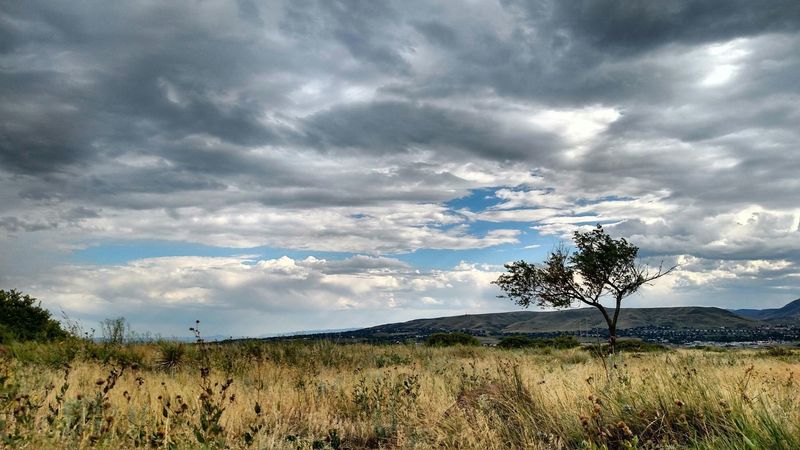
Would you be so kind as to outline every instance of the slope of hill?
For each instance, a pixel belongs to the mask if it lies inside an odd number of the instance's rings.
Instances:
[[[666,327],[676,329],[707,329],[724,327],[731,328],[748,328],[760,325],[759,321],[740,317],[724,309],[709,307],[671,307],[669,308],[626,308],[621,311],[618,326],[620,330],[647,326]],[[583,309],[569,310],[537,314],[527,321],[514,324],[506,328],[503,332],[520,332],[524,333],[539,332],[569,331],[590,328],[605,328],[606,324],[600,312],[593,308],[581,308]]]
[[[400,331],[411,332],[418,330],[456,330],[478,332],[497,333],[517,323],[527,320],[539,313],[528,311],[516,311],[518,312],[495,313],[465,315],[413,320],[407,322],[386,324],[366,329],[378,332],[388,332],[392,333]]]
[[[800,298],[778,309],[755,310],[729,310],[712,307],[625,308],[621,310],[617,329],[620,335],[677,344],[693,342],[788,342],[800,340]],[[606,332],[607,326],[600,312],[594,308],[580,308],[557,311],[526,311],[465,315],[411,320],[406,322],[385,324],[373,327],[336,333],[323,333],[294,337],[301,339],[345,339],[349,341],[384,342],[401,342],[409,339],[418,341],[433,333],[458,331],[484,337],[489,343],[502,335],[521,334],[548,336],[563,334],[580,334],[587,332],[596,336]],[[285,336],[279,339],[293,338]]]
[[[790,323],[800,321],[800,299],[797,299],[780,308],[762,309],[745,309],[733,310],[732,312],[740,316],[757,320],[762,320],[774,323]]]
[[[422,333],[434,331],[465,331],[491,334],[508,333],[545,333],[563,331],[573,331],[607,327],[599,311],[595,307],[546,312],[538,312],[526,311],[490,314],[466,315],[426,319],[419,319],[401,323],[388,324],[361,330],[361,332],[396,334]],[[741,317],[725,309],[709,307],[669,307],[667,308],[624,308],[620,314],[618,329],[652,326],[680,329],[745,328],[756,327],[765,324],[758,320]]]

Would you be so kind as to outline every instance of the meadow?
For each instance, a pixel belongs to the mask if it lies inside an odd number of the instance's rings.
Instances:
[[[514,349],[468,346],[433,347],[416,344],[381,345],[339,344],[330,341],[242,342],[185,344],[171,342],[113,345],[74,339],[51,343],[11,343],[0,351],[0,428],[4,448],[287,448],[296,449],[427,448],[534,449],[589,448],[755,448],[800,449],[800,349],[743,350],[683,349],[641,353],[626,352],[601,356],[582,349]]]

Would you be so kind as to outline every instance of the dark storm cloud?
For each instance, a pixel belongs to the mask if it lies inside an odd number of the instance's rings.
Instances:
[[[0,220],[0,227],[8,231],[13,232],[23,231],[27,232],[40,231],[55,228],[59,225],[53,222],[49,223],[42,223],[40,222],[36,223],[28,222],[21,220],[16,217],[2,217]]]
[[[681,68],[668,60],[650,57],[646,52],[657,52],[677,46],[685,48],[743,37],[750,37],[774,33],[791,33],[800,28],[800,4],[791,0],[761,2],[693,1],[682,2],[604,1],[565,2],[557,1],[510,1],[502,2],[512,18],[508,30],[486,27],[485,22],[462,31],[462,39],[447,39],[449,69],[446,76],[420,77],[406,84],[402,81],[387,87],[387,91],[418,98],[455,95],[467,89],[491,88],[507,96],[545,100],[554,104],[574,105],[595,102],[667,102],[680,92],[678,72]],[[427,38],[438,39],[432,28],[417,25],[417,29]]]
[[[800,3],[793,1],[611,1],[393,2],[359,1],[213,2],[31,2],[4,2],[0,12],[0,236],[51,236],[41,246],[65,246],[91,232],[112,239],[163,237],[246,247],[278,242],[300,247],[388,253],[425,248],[481,248],[488,244],[466,232],[449,232],[447,226],[470,228],[466,217],[446,208],[446,201],[468,196],[471,189],[547,189],[563,200],[552,206],[552,222],[533,223],[542,233],[569,233],[575,211],[619,222],[613,229],[638,241],[649,256],[692,254],[710,261],[759,259],[800,263],[798,229],[800,87]],[[633,199],[622,205],[589,205],[603,197]],[[355,260],[371,270],[392,265],[387,260]],[[501,231],[492,243],[512,243],[515,235]],[[513,220],[514,209],[498,215]]]
[[[759,2],[744,0],[700,0],[657,2],[642,0],[619,1],[611,0],[582,0],[571,2],[553,1],[551,7],[553,12],[547,17],[550,8],[545,9],[533,2],[520,2],[526,6],[532,20],[537,21],[544,15],[549,20],[553,29],[567,29],[575,36],[602,50],[617,49],[629,52],[642,52],[661,45],[680,43],[686,45],[727,40],[738,37],[775,32],[791,32],[800,29],[800,4],[792,0],[770,0]]]
[[[237,0],[237,4],[239,9],[239,17],[243,20],[248,21],[256,25],[263,25],[264,23],[261,17],[259,8],[257,4],[252,0]]]
[[[513,129],[501,121],[484,116],[442,108],[402,102],[374,102],[332,109],[315,115],[307,121],[305,129],[313,146],[323,148],[332,147],[356,148],[372,153],[392,153],[405,152],[415,148],[435,149],[445,154],[452,152],[467,152],[482,158],[501,160],[520,160],[535,161],[539,163],[556,149],[564,147],[556,135],[532,129]]]
[[[126,150],[152,151],[147,139],[155,135],[176,139],[193,134],[205,134],[237,145],[265,145],[279,140],[279,131],[261,121],[266,102],[281,98],[278,92],[260,91],[259,96],[239,98],[227,91],[262,69],[261,62],[278,56],[268,51],[256,50],[247,38],[209,33],[208,24],[185,19],[183,9],[164,6],[155,11],[127,10],[121,5],[83,4],[67,9],[62,5],[30,3],[11,8],[4,16],[8,23],[26,23],[29,27],[17,26],[22,36],[7,46],[4,69],[1,75],[4,119],[0,143],[0,158],[15,169],[30,172],[45,172],[94,158],[99,154],[116,154]]]
[[[280,23],[281,29],[289,35],[309,45],[314,45],[332,39],[342,44],[353,57],[368,63],[382,72],[402,74],[407,74],[411,68],[399,51],[411,44],[401,37],[392,34],[392,24],[403,17],[402,11],[395,10],[389,2],[378,2],[367,0],[353,0],[344,2],[319,0],[303,0],[286,3],[283,18]]]
[[[452,47],[456,44],[458,39],[457,32],[452,28],[440,22],[428,20],[414,24],[414,27],[421,33],[431,42],[442,46],[446,48]]]
[[[666,136],[685,142],[706,142],[753,127],[784,131],[780,145],[753,155],[751,140],[739,139],[717,144],[732,150],[735,167],[717,172],[716,180],[735,180],[744,170],[761,175],[749,198],[770,199],[790,182],[782,174],[796,169],[788,151],[795,136],[790,130],[798,117],[796,104],[751,101],[797,90],[798,60],[795,43],[762,42],[756,50],[763,58],[739,70],[736,89],[721,97],[688,91],[692,79],[669,51],[730,39],[792,32],[798,26],[798,3],[788,2],[507,2],[492,12],[505,21],[475,20],[455,6],[402,3],[314,1],[258,4],[241,0],[229,13],[223,5],[206,4],[193,10],[187,2],[149,7],[101,2],[70,5],[30,2],[4,6],[2,32],[12,37],[3,42],[1,162],[10,171],[35,174],[65,170],[78,176],[55,178],[53,189],[84,197],[214,190],[241,184],[257,187],[297,187],[301,204],[348,204],[359,195],[333,176],[310,176],[280,160],[252,153],[252,148],[294,146],[315,151],[390,157],[417,150],[432,151],[442,160],[522,161],[538,166],[585,171],[587,180],[640,169],[651,187],[667,185],[679,196],[702,192],[715,202],[741,194],[737,189],[709,189],[696,179],[672,178],[651,155],[629,155],[624,143]],[[491,106],[468,109],[448,104],[448,96],[479,98],[487,93],[531,103],[533,109],[605,103],[619,106],[623,113],[587,157],[565,166],[560,154],[567,145],[555,134],[509,122]],[[334,89],[349,81],[366,82],[390,97],[356,102],[321,97],[322,108],[309,99],[311,115],[295,94],[307,83],[321,80]],[[160,158],[167,166],[119,168],[110,181],[93,172],[96,166],[125,153]],[[435,171],[419,172],[404,164],[393,169],[394,179],[416,180],[436,189]],[[667,153],[657,159],[687,175],[690,160]],[[679,102],[699,105],[687,114],[673,114],[668,106]],[[414,58],[428,59],[435,71],[416,69]],[[361,176],[359,182],[385,183],[386,177]],[[440,199],[442,195],[417,193],[419,200]]]
[[[43,172],[90,159],[93,152],[89,140],[94,127],[87,129],[84,115],[76,104],[79,100],[74,88],[70,86],[69,81],[55,73],[47,71],[33,73],[0,72],[0,113],[3,119],[0,123],[0,163],[17,171],[32,173]],[[63,93],[54,92],[53,88],[59,86],[63,89]]]

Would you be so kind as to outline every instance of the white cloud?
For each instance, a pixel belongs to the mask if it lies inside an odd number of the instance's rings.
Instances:
[[[545,129],[557,132],[568,142],[573,145],[585,143],[607,129],[609,125],[616,121],[620,116],[620,112],[613,108],[598,106],[592,106],[579,109],[569,110],[548,110],[540,111],[529,118],[531,122]]]
[[[712,44],[706,47],[707,56],[710,69],[702,80],[700,85],[708,87],[714,87],[726,84],[733,80],[736,74],[739,70],[739,63],[752,53],[748,45],[748,40],[739,38],[727,42]]]
[[[71,265],[54,268],[50,276],[25,289],[54,310],[63,309],[69,316],[90,321],[124,314],[135,326],[167,334],[182,332],[166,328],[181,315],[186,322],[196,319],[216,324],[206,332],[256,335],[300,329],[349,327],[372,324],[374,314],[392,314],[384,317],[410,317],[428,314],[455,314],[504,310],[512,305],[495,300],[497,292],[491,283],[500,273],[491,268],[463,262],[453,269],[421,272],[396,259],[360,255],[342,260],[328,260],[311,257],[298,260],[284,256],[276,259],[253,260],[249,257],[167,257],[138,260],[122,265],[100,267]],[[348,323],[319,318],[327,314],[333,317],[344,311],[348,311]],[[151,328],[146,322],[152,316],[161,317],[166,324],[154,323]],[[217,315],[224,315],[230,323],[216,323]]]

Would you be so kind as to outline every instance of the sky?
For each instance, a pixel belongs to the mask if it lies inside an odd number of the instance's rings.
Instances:
[[[503,263],[521,259],[538,262],[575,231],[601,223],[609,233],[637,244],[644,262],[680,265],[677,271],[626,300],[628,306],[702,305],[729,308],[779,307],[800,296],[800,1],[707,0],[658,2],[625,0],[380,1],[308,0],[268,1],[28,1],[0,3],[0,289],[17,289],[36,297],[58,317],[65,315],[89,328],[105,318],[125,316],[135,330],[182,336],[199,319],[208,334],[251,336],[305,330],[353,328],[425,317],[517,310],[490,282],[503,272]]]

